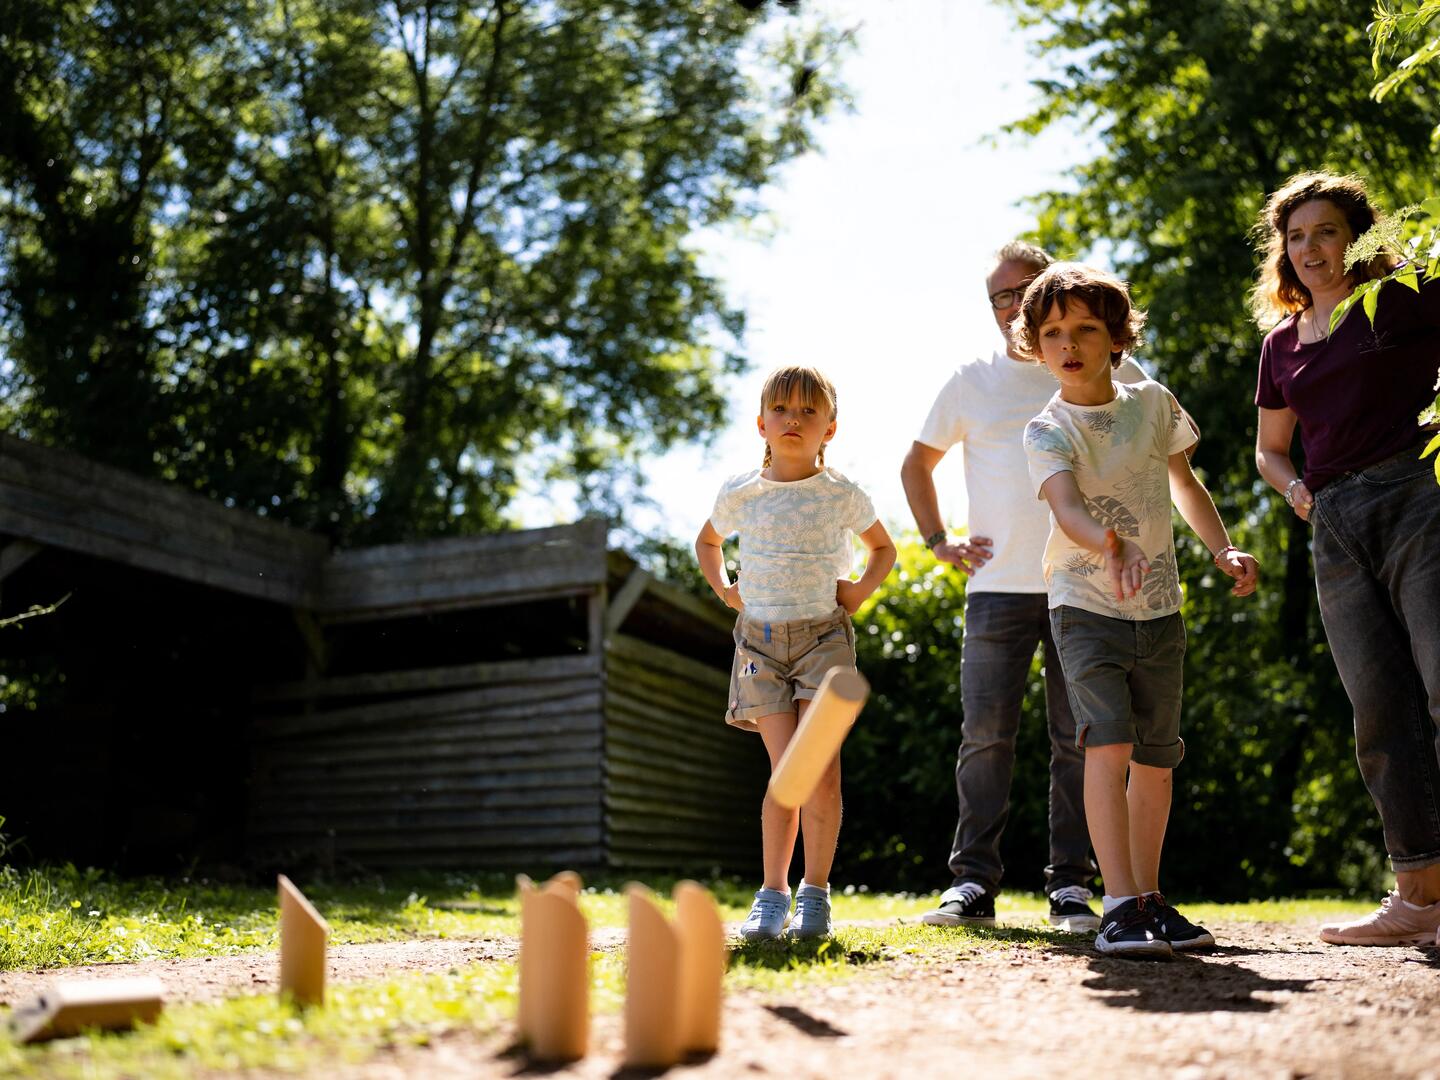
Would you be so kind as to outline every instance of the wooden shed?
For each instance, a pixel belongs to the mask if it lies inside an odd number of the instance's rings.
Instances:
[[[316,536],[60,451],[0,434],[0,616],[71,593],[61,610],[0,637],[0,675],[8,679],[13,712],[17,680],[39,687],[28,703],[31,721],[0,768],[0,812],[51,856],[82,857],[51,824],[104,821],[101,857],[162,856],[239,858],[267,865],[311,859],[341,867],[567,865],[624,868],[752,868],[759,851],[756,813],[767,770],[760,740],[723,724],[733,621],[723,607],[656,580],[621,551],[608,550],[602,521],[495,535],[336,551]],[[90,752],[61,797],[51,732],[68,727]]]

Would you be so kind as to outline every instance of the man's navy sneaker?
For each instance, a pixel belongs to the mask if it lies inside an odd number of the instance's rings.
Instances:
[[[946,926],[995,926],[994,895],[975,882],[965,882],[947,890],[941,895],[939,908],[924,914],[921,920],[924,924]]]
[[[1093,896],[1092,891],[1082,886],[1071,885],[1058,888],[1049,894],[1049,923],[1064,931],[1075,933],[1094,932],[1100,927],[1101,919],[1087,903]]]

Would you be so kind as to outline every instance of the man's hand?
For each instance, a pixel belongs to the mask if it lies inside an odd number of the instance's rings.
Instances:
[[[1293,509],[1296,515],[1308,523],[1313,509],[1314,499],[1313,495],[1302,480],[1294,485],[1291,495]]]
[[[861,605],[868,594],[862,590],[858,582],[848,579],[837,579],[836,592],[836,601],[847,613],[853,616]]]
[[[1122,602],[1138,594],[1141,588],[1144,575],[1150,571],[1150,566],[1142,550],[1132,541],[1119,538],[1114,529],[1106,529],[1104,551],[1106,569],[1117,599]]]
[[[1254,592],[1258,583],[1258,564],[1254,557],[1246,553],[1232,548],[1216,560],[1216,567],[1236,581],[1231,591],[1234,596],[1248,596]]]
[[[993,541],[986,537],[973,536],[955,543],[947,541],[938,544],[931,550],[938,561],[954,565],[967,575],[971,576],[993,557]]]

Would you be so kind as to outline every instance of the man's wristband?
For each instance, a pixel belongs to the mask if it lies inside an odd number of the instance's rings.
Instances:
[[[945,541],[947,536],[946,531],[942,529],[925,538],[924,541],[926,548],[932,550],[939,544]]]
[[[1241,550],[1238,547],[1230,543],[1215,553],[1213,560],[1214,564],[1219,567],[1222,559],[1225,555],[1231,552],[1237,552]]]
[[[1294,489],[1303,482],[1301,477],[1297,477],[1289,482],[1284,490],[1283,496],[1288,506],[1294,507]]]

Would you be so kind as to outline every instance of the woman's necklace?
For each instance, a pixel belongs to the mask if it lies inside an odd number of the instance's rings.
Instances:
[[[1308,331],[1309,335],[1308,343],[1317,343],[1328,339],[1330,332],[1329,318],[1327,318],[1322,322],[1318,316],[1317,309],[1313,306],[1307,310],[1309,317]]]

